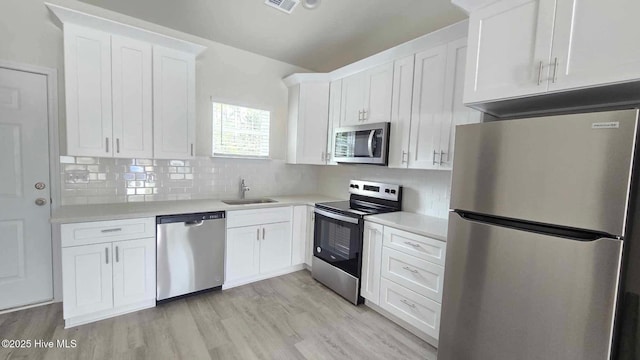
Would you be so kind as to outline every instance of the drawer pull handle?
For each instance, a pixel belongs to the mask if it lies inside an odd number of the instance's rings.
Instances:
[[[404,299],[402,299],[401,302],[413,309],[417,308],[415,304],[408,301]]]
[[[103,233],[109,233],[122,231],[122,228],[114,228],[112,229],[104,229],[100,231]]]
[[[404,243],[415,248],[419,248],[421,246],[418,244],[416,244],[406,241]]]
[[[410,268],[411,267],[406,266],[402,268],[415,274],[419,273],[418,272],[418,270]]]

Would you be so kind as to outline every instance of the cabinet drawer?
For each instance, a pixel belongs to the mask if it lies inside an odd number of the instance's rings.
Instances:
[[[255,209],[247,210],[227,211],[227,228],[231,228],[248,226],[291,221],[292,216],[291,207],[277,207],[273,208]]]
[[[418,294],[382,277],[381,281],[380,298],[380,306],[387,311],[414,326],[428,335],[438,339],[439,328],[440,324],[441,305],[436,302]]]
[[[61,239],[62,247],[66,247],[107,242],[155,237],[155,218],[143,218],[141,219],[134,219],[106,221],[65,224],[61,225]]]
[[[404,253],[385,247],[382,252],[382,276],[435,301],[441,304],[442,298],[442,290],[444,271],[443,267]]]
[[[444,266],[446,247],[446,243],[445,242],[408,232],[389,227],[385,227],[384,232],[384,246],[388,247],[436,264]]]

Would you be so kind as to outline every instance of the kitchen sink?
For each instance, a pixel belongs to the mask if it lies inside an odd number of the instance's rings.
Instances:
[[[269,203],[273,203],[278,202],[275,200],[266,198],[262,198],[260,199],[240,199],[226,200],[222,200],[223,203],[230,205],[239,205],[258,204]]]

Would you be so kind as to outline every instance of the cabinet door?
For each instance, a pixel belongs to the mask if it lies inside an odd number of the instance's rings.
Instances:
[[[447,58],[445,84],[445,102],[440,140],[441,161],[441,168],[446,169],[452,169],[455,134],[456,126],[473,123],[479,123],[481,120],[481,112],[468,107],[463,104],[463,98],[467,44],[467,39],[464,38],[459,40],[449,43],[447,47]]]
[[[329,118],[327,135],[327,165],[338,165],[334,160],[333,162],[334,142],[334,129],[340,126],[341,103],[342,97],[342,80],[337,80],[330,83],[329,112]]]
[[[63,299],[64,318],[66,319],[113,308],[112,285],[112,276],[113,260],[111,243],[62,248],[62,255]]]
[[[447,47],[443,45],[417,54],[415,58],[415,66],[413,88],[413,97],[411,123],[408,167],[420,169],[435,169],[439,167],[440,149],[439,145],[444,105],[444,89]]]
[[[307,234],[306,241],[305,258],[305,262],[307,266],[312,267],[312,261],[314,244],[315,222],[315,217],[314,206],[307,206]]]
[[[291,236],[291,222],[278,223],[263,225],[261,229],[260,254],[260,265],[259,267],[261,275],[291,266],[292,241]]]
[[[388,166],[391,168],[406,168],[408,164],[411,115],[411,109],[413,85],[414,67],[414,55],[396,61],[394,65],[393,76],[392,106]]]
[[[195,59],[193,55],[157,46],[153,47],[153,70],[154,148],[154,158],[163,159],[183,159],[192,158],[195,154]]]
[[[113,148],[112,127],[111,50],[111,39],[110,34],[70,24],[65,24],[64,31],[64,49],[67,142],[67,155],[82,156],[111,157]]]
[[[389,63],[377,67],[367,71],[365,81],[365,93],[364,97],[365,101],[364,108],[363,121],[371,123],[386,122],[390,122],[391,113],[393,78],[394,63]]]
[[[153,157],[152,136],[152,46],[147,43],[123,37],[113,36],[111,44],[113,100],[113,121],[114,157],[129,158],[149,158]]]
[[[365,90],[364,86],[366,73],[361,72],[342,79],[342,93],[340,127],[351,126],[360,124],[362,121],[362,112],[364,109],[364,102]]]
[[[292,234],[292,250],[291,265],[298,265],[304,263],[306,259],[307,233],[307,205],[302,205],[300,206],[294,206],[293,209]]]
[[[383,225],[365,222],[364,228],[363,243],[362,275],[361,284],[361,295],[368,300],[375,304],[379,304],[379,295],[381,271],[383,232]]]
[[[324,165],[326,160],[326,149],[327,139],[329,96],[329,83],[306,83],[300,85],[299,114],[297,128],[297,157],[296,164],[301,164]]]
[[[147,300],[154,300],[156,292],[156,247],[154,238],[146,238],[148,239],[131,240],[113,243],[113,301],[115,307],[123,306],[136,303]]]
[[[225,282],[229,283],[237,280],[257,275],[259,274],[259,264],[261,229],[258,225],[245,227],[227,229],[225,268]]]
[[[465,82],[464,103],[472,103],[516,97],[544,92],[548,89],[546,80],[549,75],[549,67],[555,7],[555,0],[513,0],[496,2],[470,14],[469,27],[469,46],[467,58],[467,77]]]
[[[637,45],[640,41],[637,16],[640,11],[640,2],[636,0],[621,0],[613,2],[598,0],[558,0],[554,33],[552,63],[557,59],[557,68],[549,86],[549,90],[557,90],[634,80],[640,79],[640,49]]]

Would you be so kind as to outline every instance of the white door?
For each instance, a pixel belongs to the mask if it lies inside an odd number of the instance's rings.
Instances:
[[[365,81],[365,93],[364,98],[365,100],[363,117],[363,121],[370,123],[389,122],[391,114],[392,92],[394,63],[390,62],[367,71]]]
[[[442,160],[441,158],[441,168],[452,169],[455,134],[456,126],[460,125],[480,122],[482,114],[478,111],[468,107],[463,104],[463,99],[467,45],[467,39],[463,38],[448,44],[447,51],[447,57],[445,87],[445,99],[443,123],[441,129],[440,144]]]
[[[102,244],[68,247],[62,249],[62,258],[63,290],[64,296],[63,307],[65,319],[113,308],[113,293],[112,283],[113,255],[111,242]]]
[[[64,33],[64,57],[65,79],[67,139],[67,155],[83,156],[110,157],[113,152],[112,126],[111,47],[111,36],[107,33],[70,24],[65,24]]]
[[[412,55],[398,60],[394,63],[393,78],[392,105],[388,165],[391,168],[406,168],[408,164],[411,114],[414,68],[414,56]]]
[[[467,78],[465,83],[464,102],[470,103],[516,97],[544,92],[548,89],[546,80],[549,76],[551,47],[555,9],[555,0],[513,0],[496,2],[472,13],[469,20],[469,46],[467,58]]]
[[[360,124],[362,120],[362,113],[364,109],[364,101],[365,91],[364,86],[366,73],[361,72],[342,79],[342,84],[341,115],[339,127],[352,126]]]
[[[332,165],[337,165],[337,163],[333,161],[334,143],[334,129],[340,126],[342,91],[342,80],[337,80],[330,83],[329,112],[329,118],[327,132],[327,164]]]
[[[154,114],[154,158],[163,159],[187,159],[194,157],[195,145],[195,59],[193,55],[162,47],[154,46],[153,51],[153,104]]]
[[[408,167],[422,169],[434,169],[439,167],[440,151],[439,145],[444,105],[444,95],[447,46],[442,45],[423,52],[416,54],[413,88],[413,96]]]
[[[226,251],[226,256],[225,283],[231,283],[237,280],[253,276],[258,275],[259,271],[259,254],[260,256],[259,243],[261,238],[260,227],[256,226],[249,226],[247,227],[232,228],[227,230]]]
[[[361,287],[361,295],[368,300],[375,304],[379,304],[379,295],[381,271],[383,236],[383,226],[375,223],[365,222],[363,238],[362,278]]]
[[[152,49],[150,44],[128,38],[113,36],[111,44],[112,66],[113,116],[113,132],[114,144],[113,153],[115,157],[126,158],[149,158],[153,157],[152,136]]]
[[[48,111],[47,78],[43,75],[0,68],[0,295],[0,310],[49,300],[53,298],[52,278],[51,231],[49,221],[50,211],[49,153],[48,130]],[[41,182],[46,188],[40,190],[35,187]],[[40,207],[36,202],[39,198],[42,201]]]
[[[292,232],[292,250],[291,265],[298,265],[305,262],[305,258],[307,242],[307,205],[302,205],[298,206],[294,206],[293,209]]]
[[[329,82],[323,82],[321,83],[304,83],[300,85],[300,91],[298,121],[297,158],[296,164],[301,164],[324,165],[326,160],[327,128],[328,124]]]
[[[142,301],[155,299],[156,291],[156,248],[155,238],[148,238],[146,239],[132,240],[113,243],[113,301],[115,307],[138,303]]]
[[[557,90],[640,79],[640,49],[637,45],[640,41],[640,31],[638,31],[638,14],[640,10],[640,1],[634,0],[603,1],[599,0],[558,0],[553,45],[552,63],[557,62],[556,76],[549,84],[549,90]]]
[[[263,225],[261,230],[260,253],[260,274],[268,273],[291,266],[291,222],[278,223]]]

